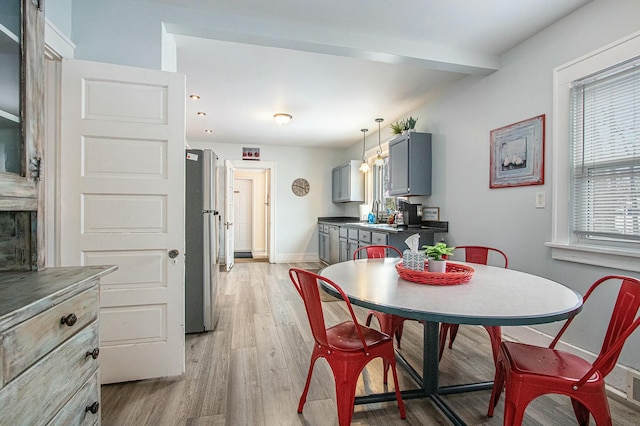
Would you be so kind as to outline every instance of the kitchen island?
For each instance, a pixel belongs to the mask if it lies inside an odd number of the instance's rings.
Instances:
[[[350,217],[318,217],[319,245],[319,256],[321,261],[326,264],[332,264],[353,259],[353,254],[357,248],[372,245],[391,245],[403,252],[407,247],[404,241],[410,236],[416,234],[420,235],[420,245],[433,245],[435,240],[435,234],[448,233],[448,222],[432,221],[426,221],[416,225],[395,226],[382,223],[376,224],[360,221],[356,218]]]

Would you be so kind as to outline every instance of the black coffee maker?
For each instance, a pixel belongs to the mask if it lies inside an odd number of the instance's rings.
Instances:
[[[403,212],[403,219],[404,225],[408,225],[409,227],[417,225],[420,226],[422,221],[422,204],[411,204],[407,202],[402,200],[398,200],[398,210]]]

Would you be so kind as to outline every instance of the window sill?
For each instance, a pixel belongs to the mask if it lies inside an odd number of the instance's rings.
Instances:
[[[548,242],[544,244],[552,249],[552,257],[553,259],[573,262],[624,270],[640,272],[640,251],[625,249],[620,249],[588,245],[569,244],[552,242]]]

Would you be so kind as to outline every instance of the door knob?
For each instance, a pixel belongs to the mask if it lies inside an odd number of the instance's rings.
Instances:
[[[171,250],[168,253],[169,258],[174,259],[179,255],[179,250],[175,249]]]

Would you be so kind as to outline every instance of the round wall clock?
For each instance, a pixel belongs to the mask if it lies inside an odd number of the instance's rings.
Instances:
[[[292,186],[292,190],[295,195],[301,197],[307,195],[310,189],[310,187],[309,183],[306,179],[302,178],[298,178],[293,181]]]

